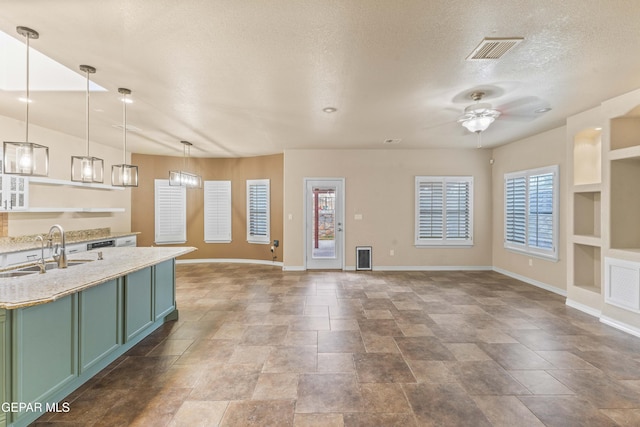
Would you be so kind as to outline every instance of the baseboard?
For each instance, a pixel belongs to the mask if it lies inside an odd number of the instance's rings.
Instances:
[[[567,298],[566,303],[566,305],[570,307],[578,310],[595,317],[600,318],[602,312],[599,310],[594,309],[586,305],[573,300]]]
[[[176,264],[184,264],[207,263],[234,263],[255,264],[277,266],[283,267],[283,263],[279,262],[264,260],[242,259],[232,259],[212,258],[207,259],[190,259],[176,260]]]
[[[606,316],[600,316],[600,322],[619,330],[629,334],[640,338],[640,328],[624,323]]]
[[[493,271],[521,281],[526,283],[557,294],[566,297],[567,295],[566,290],[561,289],[551,285],[529,278],[494,266]]]
[[[373,266],[373,271],[491,271],[493,267],[489,266]],[[352,268],[355,270],[355,267]]]

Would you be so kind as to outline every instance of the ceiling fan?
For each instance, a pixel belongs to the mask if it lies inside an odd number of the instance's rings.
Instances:
[[[478,133],[485,131],[501,114],[498,110],[492,108],[491,104],[480,102],[485,94],[485,92],[479,91],[475,91],[470,94],[470,96],[476,103],[465,108],[463,115],[458,118],[457,122],[471,132]]]
[[[485,92],[479,91],[475,91],[470,94],[470,96],[476,103],[465,108],[463,115],[458,118],[457,122],[459,123],[469,131],[477,134],[477,148],[482,148],[480,133],[484,131],[501,115],[500,111],[493,109],[491,104],[480,102],[485,94]]]

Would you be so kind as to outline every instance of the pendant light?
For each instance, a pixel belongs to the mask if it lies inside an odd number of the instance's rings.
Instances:
[[[104,163],[102,159],[90,156],[89,127],[89,118],[90,84],[89,75],[97,72],[94,67],[87,65],[80,65],[80,70],[86,73],[87,80],[86,91],[86,156],[72,156],[71,161],[71,181],[90,183],[103,183],[104,179]]]
[[[123,163],[118,165],[112,165],[111,177],[112,185],[114,186],[127,187],[138,187],[138,166],[127,164],[126,160],[127,146],[126,138],[127,132],[127,117],[126,115],[127,95],[131,94],[131,90],[124,88],[119,88],[118,92],[123,95],[122,101],[123,105]]]
[[[29,73],[30,69],[29,56],[30,50],[29,43],[30,39],[39,39],[39,33],[32,29],[18,25],[17,30],[18,33],[26,38],[26,118],[25,123],[26,129],[25,142],[3,142],[3,162],[4,168],[0,172],[7,174],[34,176],[48,176],[49,158],[48,147],[41,145],[29,142],[29,104],[31,103],[29,87]]]
[[[174,186],[183,186],[189,188],[201,188],[202,184],[202,180],[201,176],[193,173],[187,172],[183,170],[178,171],[169,171],[169,185]],[[180,141],[183,145],[183,169],[187,169],[187,163],[190,156],[190,149],[192,145],[189,141]]]

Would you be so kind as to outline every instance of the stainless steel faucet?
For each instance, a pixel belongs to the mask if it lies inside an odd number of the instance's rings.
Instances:
[[[65,232],[61,225],[55,224],[50,228],[48,236],[48,245],[51,246],[53,245],[53,231],[58,230],[60,237],[61,243],[54,246],[53,258],[57,262],[58,268],[67,268],[67,261],[65,243]]]
[[[40,274],[46,273],[46,266],[44,256],[44,239],[42,235],[38,235],[35,239],[37,241],[39,240],[41,243],[41,258],[38,264],[40,268]]]

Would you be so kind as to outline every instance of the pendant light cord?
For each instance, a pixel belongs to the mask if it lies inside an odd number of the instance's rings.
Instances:
[[[89,71],[87,68],[86,73],[87,78],[86,85],[86,145],[87,157],[89,157],[90,156],[89,151],[89,110],[90,102],[89,79]]]
[[[127,139],[126,141],[127,135],[127,123],[126,106],[127,102],[126,93],[123,93],[123,124],[124,122],[123,131],[123,143],[124,147],[123,152],[123,165],[127,163],[126,159]]]
[[[26,57],[26,113],[26,135],[25,142],[29,142],[29,105],[31,101],[30,96],[30,92],[29,88],[30,84],[29,72],[30,66],[30,37],[27,33],[26,38],[26,44],[27,48]]]

